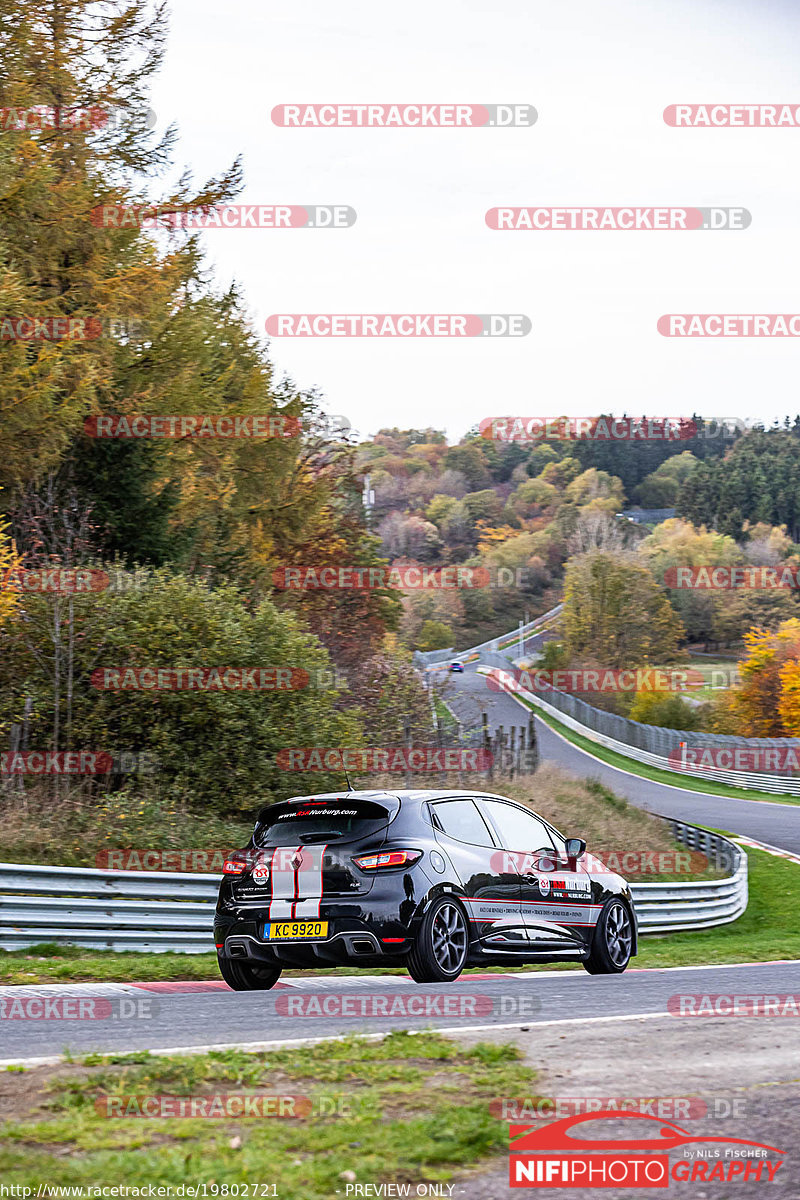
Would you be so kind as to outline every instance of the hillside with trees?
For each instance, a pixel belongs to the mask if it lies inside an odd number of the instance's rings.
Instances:
[[[100,16],[92,0],[50,5],[6,1],[0,29],[0,107],[5,115],[44,109],[57,117],[39,124],[6,118],[0,145],[0,288],[5,326],[93,328],[92,336],[0,337],[0,738],[12,753],[40,747],[66,753],[93,744],[159,764],[152,788],[218,808],[303,790],[307,782],[278,768],[279,751],[300,744],[361,745],[431,738],[430,700],[410,661],[413,649],[461,648],[500,634],[566,600],[561,645],[548,652],[570,662],[617,664],[672,660],[689,646],[739,646],[755,628],[791,630],[797,592],[681,592],[667,582],[674,566],[796,563],[800,536],[800,416],[776,429],[717,436],[697,415],[691,438],[630,443],[614,440],[503,442],[474,427],[452,444],[440,430],[384,428],[369,438],[344,433],[326,416],[318,395],[277,374],[237,285],[220,289],[206,260],[201,236],[181,216],[231,202],[243,188],[244,163],[220,162],[215,176],[199,183],[176,169],[178,130],[155,135],[146,119],[149,87],[166,47],[165,12],[138,0]],[[275,670],[288,664],[306,684],[290,690],[191,692],[97,688],[97,672]],[[98,419],[200,415],[289,421],[296,433],[286,437],[95,437]],[[19,569],[104,571],[112,586],[90,593],[40,592],[20,584]],[[391,566],[473,569],[479,587],[391,587]],[[285,584],[288,570],[363,568],[378,581],[369,587],[294,588]],[[677,510],[677,517],[654,528],[621,515],[632,506]],[[95,786],[120,790],[132,783],[116,766]],[[315,788],[339,785],[338,773],[316,776]],[[133,214],[129,220],[99,220],[104,211]],[[18,795],[23,782],[12,776],[3,787]],[[375,504],[361,501],[367,478]]]

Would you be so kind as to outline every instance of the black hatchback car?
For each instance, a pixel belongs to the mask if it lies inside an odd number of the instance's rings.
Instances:
[[[235,991],[272,988],[284,968],[404,966],[419,983],[454,981],[465,967],[578,960],[592,974],[622,973],[637,950],[637,922],[629,884],[588,854],[583,839],[566,838],[530,809],[499,796],[459,791],[363,791],[298,797],[267,806],[259,813],[249,846],[226,857],[215,919],[215,942],[222,976]]]

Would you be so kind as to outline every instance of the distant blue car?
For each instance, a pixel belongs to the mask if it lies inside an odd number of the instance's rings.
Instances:
[[[459,672],[463,673],[464,669],[463,665],[460,661],[456,660],[451,662],[450,667],[450,672]]]

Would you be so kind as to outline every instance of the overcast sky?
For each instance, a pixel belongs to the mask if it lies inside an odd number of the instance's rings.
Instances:
[[[515,339],[271,339],[270,358],[301,387],[318,387],[329,412],[344,414],[364,437],[384,426],[436,426],[455,438],[486,416],[618,413],[679,416],[693,412],[766,419],[800,411],[800,339],[667,339],[656,332],[657,317],[668,312],[799,312],[800,129],[672,129],[662,121],[663,108],[676,102],[800,103],[800,7],[783,0],[572,0],[570,4],[538,0],[410,0],[399,6],[344,0],[334,5],[317,0],[173,0],[168,55],[152,96],[160,127],[174,120],[180,131],[177,163],[191,165],[198,181],[219,172],[242,152],[247,182],[241,201],[256,204],[338,203],[356,208],[357,224],[342,230],[219,230],[202,234],[220,283],[240,282],[259,330],[271,313],[526,313],[533,323],[529,336]],[[754,218],[748,230],[735,232],[497,232],[487,228],[483,214],[494,205],[629,205],[745,206]],[[533,103],[540,117],[532,129],[289,129],[273,126],[269,115],[276,103],[367,102]]]

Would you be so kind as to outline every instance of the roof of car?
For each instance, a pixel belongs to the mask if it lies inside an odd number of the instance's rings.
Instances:
[[[499,799],[508,799],[492,793],[484,793],[468,787],[455,789],[404,789],[356,790],[309,794],[290,797],[286,802],[299,801],[337,799],[357,799],[372,800],[383,797],[395,798],[401,801],[420,802],[426,800],[475,796]]]

